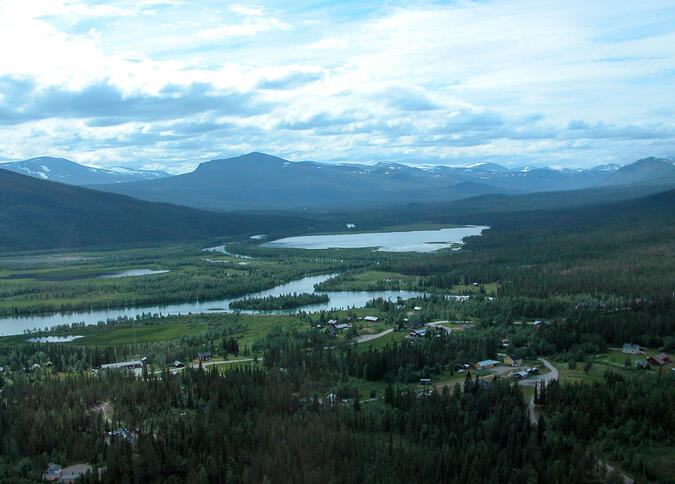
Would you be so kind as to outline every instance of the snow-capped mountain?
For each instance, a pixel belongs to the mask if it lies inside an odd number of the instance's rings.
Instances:
[[[76,185],[121,183],[162,178],[170,175],[164,172],[118,167],[107,169],[95,168],[82,165],[63,158],[41,157],[17,162],[0,163],[0,168],[41,179]]]

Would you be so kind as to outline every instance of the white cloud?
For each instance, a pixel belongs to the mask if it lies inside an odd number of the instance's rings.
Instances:
[[[675,14],[669,2],[546,2],[526,0],[392,6],[388,2],[366,14],[354,14],[349,5],[303,9],[294,4],[267,6],[169,0],[120,0],[99,4],[81,0],[9,0],[0,4],[0,56],[0,79],[28,79],[36,85],[29,95],[43,102],[42,93],[89,92],[96,86],[110,86],[110,96],[122,96],[115,106],[148,107],[123,121],[107,119],[99,111],[63,109],[61,117],[52,107],[42,120],[35,106],[27,118],[28,100],[18,108],[8,94],[0,91],[0,159],[52,154],[111,165],[136,162],[183,169],[213,155],[249,150],[275,150],[275,154],[321,160],[392,160],[422,163],[492,160],[504,163],[591,165],[599,161],[628,162],[644,155],[674,155],[672,86],[675,82]],[[171,108],[190,86],[201,86],[215,97],[211,106],[203,95],[194,109]],[[265,109],[243,109],[249,102]]]

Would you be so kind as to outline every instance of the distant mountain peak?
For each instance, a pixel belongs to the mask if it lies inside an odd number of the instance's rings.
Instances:
[[[99,184],[120,183],[160,178],[169,176],[167,172],[143,170],[132,168],[116,168],[108,169],[98,168],[82,165],[67,159],[43,156],[17,162],[1,163],[0,168],[36,178],[75,185],[92,185]]]

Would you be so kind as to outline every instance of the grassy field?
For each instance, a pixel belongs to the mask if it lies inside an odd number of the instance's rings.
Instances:
[[[584,371],[585,362],[577,362],[574,369],[569,369],[569,363],[555,362],[550,362],[559,370],[561,383],[569,383],[593,381],[600,381],[606,371],[612,371],[629,377],[640,376],[648,377],[657,375],[659,371],[669,371],[675,365],[672,363],[664,366],[662,370],[658,367],[652,367],[648,370],[636,369],[633,363],[637,360],[645,360],[648,355],[652,355],[659,352],[655,349],[648,349],[645,355],[629,355],[625,354],[619,349],[613,349],[605,353],[599,354],[595,356],[592,366],[588,372]],[[630,361],[630,366],[625,365],[626,360]],[[674,355],[669,355],[672,359]]]

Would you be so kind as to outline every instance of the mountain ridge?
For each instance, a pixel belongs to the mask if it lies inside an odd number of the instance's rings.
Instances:
[[[634,174],[629,165],[622,167],[613,164],[599,165],[586,170],[541,168],[527,168],[511,170],[493,163],[478,163],[461,167],[437,166],[428,169],[385,161],[370,165],[362,164],[330,164],[308,161],[292,162],[279,157],[259,152],[253,152],[240,156],[203,162],[192,172],[167,178],[113,185],[91,185],[95,189],[117,193],[153,201],[167,201],[210,210],[331,210],[388,206],[411,202],[451,201],[483,194],[512,194],[584,189],[600,186],[644,181],[645,175]],[[614,182],[611,177],[618,174]],[[650,172],[643,169],[640,173]]]
[[[17,173],[37,178],[80,186],[85,185],[112,183],[121,183],[166,177],[171,176],[167,173],[162,171],[136,169],[132,168],[114,167],[106,169],[86,166],[67,159],[44,156],[21,161],[0,163],[0,168]]]

